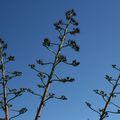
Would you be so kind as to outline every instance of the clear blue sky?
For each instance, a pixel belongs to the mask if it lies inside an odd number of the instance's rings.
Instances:
[[[56,0],[0,0],[0,36],[9,44],[8,50],[8,54],[16,56],[16,63],[10,64],[11,66],[10,70],[18,69],[23,72],[23,76],[15,80],[11,81],[10,85],[18,87],[30,87],[34,90],[38,92],[36,85],[39,81],[33,71],[29,69],[28,64],[30,63],[34,63],[36,59],[41,58],[45,59],[45,60],[49,59],[49,55],[46,49],[41,46],[42,39],[49,36],[53,41],[57,38],[57,34],[53,27],[53,23],[60,19],[64,18],[65,11],[74,8],[77,14],[77,18],[80,22],[80,27],[81,33],[76,38],[79,44],[81,49],[79,53],[71,52],[68,51],[68,54],[80,60],[81,64],[78,68],[66,67],[65,68],[61,67],[59,69],[62,76],[68,75],[73,76],[77,79],[73,84],[55,84],[51,90],[60,95],[64,94],[69,98],[68,101],[60,101],[54,100],[49,102],[44,109],[42,113],[41,120],[87,120],[88,117],[91,120],[97,120],[98,116],[87,108],[84,102],[89,101],[93,103],[97,107],[102,105],[102,101],[98,96],[94,94],[92,90],[97,88],[104,89],[108,91],[110,87],[104,80],[104,74],[108,73],[112,74],[117,77],[117,73],[112,70],[111,65],[116,64],[120,67],[120,57],[119,53],[120,49],[120,0]],[[14,120],[33,120],[35,115],[36,109],[39,103],[39,98],[31,95],[27,94],[22,97],[16,101],[16,107],[23,106],[27,106],[29,110],[26,114]],[[107,119],[110,120],[116,120],[120,119],[120,116],[114,115]]]

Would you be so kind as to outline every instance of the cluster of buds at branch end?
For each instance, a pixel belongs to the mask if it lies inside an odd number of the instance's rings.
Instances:
[[[115,68],[116,68],[116,64],[113,64],[112,67]]]
[[[1,37],[0,39],[0,49],[5,50],[3,49],[7,49],[7,45],[2,39]]]
[[[15,61],[15,57],[14,56],[10,56],[6,59],[8,59],[8,61]]]
[[[78,52],[80,49],[81,48],[77,45],[75,40],[69,40],[68,43],[69,46],[73,49]]]
[[[67,100],[67,98],[66,97],[62,95],[59,99],[63,100]]]
[[[32,69],[36,68],[35,67],[35,64],[28,64],[28,66]]]
[[[37,87],[40,88],[45,88],[45,86],[41,84],[38,84]]]
[[[59,55],[58,58],[58,62],[66,62],[67,61],[66,56],[62,55]]]
[[[71,30],[70,33],[71,35],[75,35],[80,33],[80,29],[78,28],[73,28],[72,32]]]
[[[76,16],[76,14],[74,10],[74,9],[67,11],[65,14],[67,20],[69,20],[75,16]]]
[[[89,102],[85,102],[88,107],[91,107],[91,104]]]
[[[97,89],[92,91],[96,92],[95,93],[104,97],[108,95],[102,90],[99,90]]]
[[[80,62],[78,62],[75,60],[73,60],[71,64],[71,65],[76,66],[80,65]]]
[[[53,98],[63,100],[67,100],[67,98],[63,95],[59,97],[58,97],[53,93],[49,93],[47,97],[46,101],[50,99],[51,98]]]
[[[36,60],[37,64],[44,65],[43,61],[39,59],[40,60]]]
[[[58,81],[64,83],[69,82],[74,82],[76,80],[74,78],[67,77],[65,78],[61,79]]]
[[[108,75],[105,75],[105,79],[109,81],[113,80],[111,79],[113,78]]]
[[[45,76],[44,74],[40,72],[40,73],[37,74],[38,77],[42,79],[46,78],[46,74]]]
[[[16,76],[21,76],[22,74],[22,72],[15,71],[11,73]]]
[[[51,42],[50,41],[48,38],[45,38],[43,42],[43,46],[48,47],[50,47]]]
[[[23,108],[19,110],[19,114],[25,114],[23,113],[27,112],[27,108]]]
[[[80,25],[79,24],[74,18],[71,18],[71,23],[76,26]]]
[[[61,20],[57,21],[59,22],[54,23],[54,25],[55,29],[59,31],[63,29],[62,26],[63,25],[64,25],[63,21]]]

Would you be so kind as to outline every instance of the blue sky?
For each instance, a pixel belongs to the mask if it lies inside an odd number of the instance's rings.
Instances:
[[[109,84],[105,82],[104,77],[105,74],[113,74],[116,78],[118,73],[111,69],[111,65],[116,64],[120,67],[120,58],[119,54],[120,48],[120,13],[119,15],[120,7],[120,1],[118,0],[79,0],[41,0],[0,0],[0,36],[9,44],[8,50],[8,54],[16,56],[16,62],[9,65],[9,69],[12,70],[17,69],[23,72],[23,76],[15,80],[11,81],[10,85],[13,87],[30,87],[34,90],[39,92],[36,86],[39,81],[36,76],[35,72],[29,69],[28,64],[30,63],[34,63],[36,59],[41,58],[46,60],[50,59],[49,54],[46,49],[41,46],[41,43],[44,38],[48,37],[53,40],[53,41],[57,39],[57,32],[54,30],[53,23],[60,19],[64,19],[64,15],[65,11],[74,8],[77,14],[77,19],[80,23],[80,27],[81,33],[75,38],[80,46],[80,52],[76,53],[72,51],[67,51],[69,55],[73,56],[73,58],[77,58],[81,63],[78,68],[66,67],[61,66],[58,70],[60,71],[60,75],[67,75],[74,76],[77,80],[72,84],[57,84],[53,85],[53,89],[50,90],[55,92],[59,95],[64,94],[69,98],[68,101],[59,101],[54,100],[49,102],[44,109],[42,113],[41,120],[87,120],[88,117],[91,120],[97,120],[98,116],[93,112],[88,109],[85,104],[85,101],[89,101],[93,103],[97,107],[102,105],[102,101],[98,96],[94,94],[92,90],[97,88],[104,89],[109,92]],[[25,95],[16,101],[16,106],[27,106],[29,110],[26,114],[14,120],[33,120],[35,115],[36,109],[39,103],[39,98],[26,93]],[[116,120],[120,119],[120,116],[114,115],[107,119],[110,120]]]

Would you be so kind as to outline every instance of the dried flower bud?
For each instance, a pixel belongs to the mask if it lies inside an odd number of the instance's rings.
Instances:
[[[40,88],[45,88],[45,86],[40,84],[38,84],[37,87]]]
[[[27,92],[28,92],[32,94],[34,94],[34,92],[29,88],[28,87]]]
[[[50,46],[50,40],[47,38],[45,38],[43,42],[43,46],[48,47]]]
[[[107,96],[107,95],[103,90],[99,90],[97,89],[93,91],[95,92],[95,93],[100,95],[103,96]]]
[[[3,49],[7,49],[7,44],[4,44]]]
[[[21,76],[22,74],[22,72],[14,71],[12,74],[16,76]]]
[[[111,66],[114,68],[116,68],[116,64],[115,64]]]
[[[76,61],[77,60],[73,60],[71,65],[76,66],[77,66],[81,63]]]
[[[34,69],[35,68],[35,64],[31,64],[27,65],[31,67],[30,68]]]
[[[44,79],[46,76],[42,73],[41,72],[36,75],[42,79]]]
[[[67,98],[66,97],[62,95],[59,99],[63,100],[67,100]]]
[[[4,57],[6,57],[6,53],[5,52],[1,55]]]
[[[15,59],[15,57],[13,56],[9,56],[8,59],[10,61],[14,61]]]
[[[79,28],[73,28],[73,31],[70,32],[71,35],[75,35],[79,33],[80,33],[80,32]]]
[[[20,92],[21,91],[23,92],[27,90],[27,88],[20,88]]]
[[[25,114],[23,113],[27,112],[27,108],[23,108],[19,110],[19,114]]]
[[[91,104],[87,102],[85,102],[88,107],[91,107]]]
[[[5,78],[7,80],[9,80],[11,77],[8,75],[6,75]]]
[[[0,40],[0,48],[2,48],[5,43],[4,42],[1,37]]]
[[[74,18],[71,18],[71,23],[76,26],[80,25],[79,24]]]
[[[108,81],[112,80],[112,77],[111,77],[107,75],[105,75],[105,79],[109,80]]]
[[[67,21],[68,20],[69,20],[74,16],[76,16],[76,14],[73,9],[69,11],[68,11],[65,13]]]
[[[4,49],[3,50],[7,48],[7,44],[1,39],[0,40],[0,49]]]
[[[17,89],[13,88],[15,89],[10,89],[9,92],[16,93],[17,91]]]
[[[43,65],[44,64],[42,60],[38,59],[40,60],[36,60],[37,63]]]
[[[66,62],[67,61],[66,56],[62,55],[59,55],[58,57],[58,61],[61,62]]]
[[[57,21],[59,22],[54,23],[55,29],[57,30],[61,30],[62,28],[63,23],[62,20]]]
[[[68,42],[69,46],[75,50],[75,51],[79,51],[80,48],[79,47],[74,40],[69,40]]]
[[[54,93],[50,93],[49,92],[48,97],[53,98],[55,97],[55,94]]]
[[[64,78],[58,81],[61,82],[65,83],[68,82],[72,82],[76,80],[73,78],[67,77],[65,78]]]

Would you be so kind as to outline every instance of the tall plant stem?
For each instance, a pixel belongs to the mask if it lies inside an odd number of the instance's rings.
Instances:
[[[9,120],[9,114],[8,109],[7,100],[6,87],[6,81],[5,74],[4,61],[2,54],[2,49],[0,52],[1,56],[0,54],[1,58],[1,70],[2,74],[3,86],[3,90],[4,104],[4,108],[5,116],[5,120]]]
[[[69,20],[67,25],[66,26],[66,30],[65,28],[64,33],[59,46],[54,60],[54,63],[53,63],[51,71],[46,85],[42,98],[40,102],[40,104],[37,111],[36,115],[35,120],[39,120],[42,109],[44,105],[44,102],[48,93],[49,88],[51,83],[52,78],[55,70],[56,64],[58,60],[58,58],[60,54],[61,49],[63,46],[65,39],[67,31],[67,29],[70,23],[70,22]]]
[[[114,94],[114,92],[116,89],[117,88],[120,77],[120,75],[119,75],[117,80],[116,81],[115,85],[113,87],[112,92],[111,92],[107,102],[106,103],[103,110],[101,116],[100,114],[100,119],[98,120],[103,120],[105,117],[106,111],[109,105]]]

